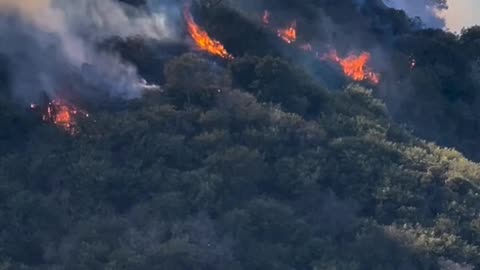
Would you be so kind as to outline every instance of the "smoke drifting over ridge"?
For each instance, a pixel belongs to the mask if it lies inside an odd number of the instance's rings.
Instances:
[[[398,9],[404,10],[409,16],[413,17],[417,17],[421,19],[423,23],[426,27],[437,28],[441,28],[443,29],[446,25],[445,19],[441,17],[440,12],[445,9],[447,9],[446,1],[442,0],[383,0],[386,5],[393,8]]]
[[[15,96],[27,101],[38,98],[43,92],[52,97],[60,89],[78,82],[109,93],[116,96],[131,98],[140,95],[141,80],[134,66],[124,61],[118,56],[98,49],[98,43],[110,37],[142,36],[147,38],[159,40],[173,40],[177,38],[174,23],[179,14],[175,6],[149,5],[143,9],[137,9],[113,0],[78,0],[74,1],[64,0],[0,0],[0,34],[3,38],[0,44],[0,56],[7,58],[10,86]]]

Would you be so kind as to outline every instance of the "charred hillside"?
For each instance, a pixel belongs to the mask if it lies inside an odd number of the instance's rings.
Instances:
[[[137,35],[124,37],[116,35],[78,35],[100,59],[79,67],[62,58],[62,76],[48,77],[55,91],[21,92],[18,78],[31,78],[24,74],[17,75],[21,60],[38,63],[17,47],[13,58],[0,44],[0,102],[0,269],[277,269],[473,269],[480,266],[480,165],[465,158],[460,152],[431,143],[417,134],[473,152],[474,144],[463,144],[465,136],[474,136],[476,131],[472,117],[475,97],[470,56],[475,54],[476,27],[457,36],[437,30],[422,30],[417,22],[375,1],[317,1],[200,1],[174,7],[167,3],[168,16],[182,18],[180,38]],[[115,62],[129,72],[126,78],[108,70],[105,60],[116,70]],[[53,63],[49,63],[45,76],[60,69]],[[124,1],[138,5],[140,10],[150,10],[142,1]],[[33,93],[42,95],[36,100],[25,100],[25,93]],[[460,132],[463,121],[473,121],[466,132]],[[135,95],[127,95],[113,86],[129,90],[132,85]],[[58,51],[40,46],[46,52],[62,57]],[[32,78],[42,86],[47,85],[34,74]],[[436,126],[442,133],[428,133]],[[144,13],[134,13],[145,21]],[[114,77],[116,83],[105,83]]]

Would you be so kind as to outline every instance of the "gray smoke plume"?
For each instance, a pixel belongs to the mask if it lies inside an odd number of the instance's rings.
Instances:
[[[110,37],[142,36],[147,38],[159,40],[173,40],[177,38],[174,22],[176,14],[172,7],[151,4],[142,9],[137,9],[113,0],[9,0],[0,0],[0,55],[7,59],[10,86],[15,96],[25,99],[37,99],[43,92],[53,97],[58,90],[72,84],[75,78],[96,89],[106,91],[113,95],[130,98],[139,96],[143,83],[134,66],[127,63],[115,54],[98,50],[98,43]]]
[[[393,8],[398,9],[404,10],[410,17],[417,17],[421,19],[423,23],[426,27],[435,28],[445,28],[445,20],[439,14],[441,11],[448,8],[446,0],[383,0],[386,5]]]

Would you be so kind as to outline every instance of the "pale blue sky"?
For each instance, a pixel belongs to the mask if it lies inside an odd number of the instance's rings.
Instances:
[[[480,0],[448,0],[449,8],[445,15],[447,22],[447,27],[452,31],[458,31],[465,26],[480,25]]]

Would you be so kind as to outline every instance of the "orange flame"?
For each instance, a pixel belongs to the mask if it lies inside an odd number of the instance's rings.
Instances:
[[[58,112],[54,115],[52,116],[53,120],[53,122],[57,125],[62,126],[68,129],[69,128],[72,126],[72,117],[70,111],[70,110],[67,106],[63,105],[59,105]]]
[[[42,116],[43,121],[52,123],[57,126],[61,128],[71,135],[75,135],[78,131],[77,126],[77,118],[81,116],[82,117],[88,118],[89,114],[83,111],[79,110],[63,101],[58,99],[55,99],[48,103],[46,110]],[[34,111],[40,107],[36,104],[31,104],[30,107]]]
[[[265,10],[264,13],[262,20],[264,24],[268,25],[270,22],[270,12],[267,10]]]
[[[217,56],[221,57],[225,59],[233,59],[233,56],[229,54],[222,44],[218,41],[211,38],[205,30],[201,29],[201,27],[196,24],[188,8],[185,8],[184,12],[184,16],[187,24],[188,31],[191,37],[194,41],[198,48],[202,51],[204,51]]]
[[[282,39],[289,44],[290,44],[296,41],[297,37],[297,33],[296,28],[297,28],[296,24],[296,21],[293,21],[290,25],[290,26],[284,29],[281,29],[277,30],[277,35]]]
[[[372,71],[367,65],[370,60],[371,55],[366,52],[361,53],[359,56],[351,55],[345,58],[340,58],[335,50],[333,50],[329,53],[323,56],[320,56],[318,51],[314,51],[314,49],[310,43],[306,43],[302,44],[298,44],[296,47],[306,52],[314,54],[316,58],[323,60],[329,60],[337,63],[342,67],[344,74],[355,81],[367,81],[373,84],[378,84],[380,81],[380,75]],[[291,44],[297,41],[297,24],[295,20],[286,28],[277,30],[277,35],[288,44]],[[267,25],[270,23],[270,12],[265,9],[262,19],[263,23]],[[415,67],[415,62],[414,59],[411,63],[411,68]]]
[[[370,60],[371,55],[366,52],[361,53],[359,56],[351,55],[345,58],[340,58],[335,50],[332,50],[330,53],[322,57],[322,59],[327,59],[333,61],[337,63],[342,67],[344,74],[355,81],[368,81],[373,84],[378,84],[380,81],[380,75],[370,70],[367,65]]]

